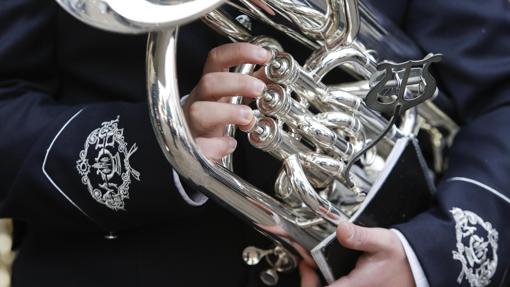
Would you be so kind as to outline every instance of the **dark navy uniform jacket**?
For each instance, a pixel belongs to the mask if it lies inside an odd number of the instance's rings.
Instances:
[[[239,255],[244,246],[254,240],[243,224],[212,203],[199,207],[188,206],[176,190],[171,169],[157,144],[149,122],[144,76],[145,37],[118,35],[96,30],[74,20],[50,0],[4,0],[0,5],[0,215],[14,218],[17,255],[13,270],[13,286],[201,286],[206,285],[245,286],[258,284],[254,273],[244,266]],[[503,0],[441,0],[418,1],[371,1],[404,29],[425,52],[442,52],[446,56],[435,72],[450,105],[443,107],[463,126],[451,150],[448,172],[438,187],[435,206],[409,222],[396,226],[406,237],[417,256],[431,286],[501,286],[509,267],[510,169],[510,63],[510,2]],[[224,41],[198,23],[183,28],[180,39],[179,69],[182,93],[188,93],[197,81],[208,50]],[[261,175],[258,186],[270,186],[269,176]],[[114,241],[103,237],[111,231],[119,236]],[[290,278],[284,278],[283,286],[296,286]],[[257,163],[264,167],[268,159],[259,156]],[[240,172],[253,177],[248,167],[241,167]],[[265,169],[276,172],[277,167]]]

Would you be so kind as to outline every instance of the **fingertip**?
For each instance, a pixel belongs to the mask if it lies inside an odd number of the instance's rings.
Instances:
[[[391,231],[383,228],[371,228],[359,226],[352,223],[346,222],[338,225],[337,232],[337,238],[342,245],[350,249],[372,253],[379,252],[393,248],[394,241],[391,236]]]
[[[218,149],[218,154],[217,158],[220,160],[224,157],[229,155],[234,152],[238,144],[237,140],[232,137],[224,136],[226,137],[222,137],[218,138],[221,142],[222,143],[222,147]]]
[[[237,140],[231,137],[227,137],[228,154],[227,155],[231,153],[236,149],[237,145]]]
[[[224,157],[230,154],[235,150],[237,146],[237,142],[234,138],[230,137],[209,138],[205,138],[197,137],[195,140],[200,151],[210,160],[215,161],[219,161]]]
[[[256,58],[260,61],[261,64],[264,64],[270,60],[272,56],[272,53],[263,47],[257,46],[257,49],[255,53]]]
[[[233,153],[235,150],[237,146],[237,142],[234,138],[230,137],[224,137],[219,139],[223,142],[223,148],[219,148],[216,153],[212,158],[216,161],[221,161],[224,157],[229,155]]]
[[[347,221],[342,221],[337,227],[336,232],[337,238],[342,245],[349,246],[353,236],[354,232],[353,228],[353,224]]]
[[[253,112],[253,110],[247,106],[240,106],[240,111],[241,121],[240,125],[243,126],[248,125],[252,122],[254,117]]]
[[[238,75],[238,87],[235,88],[241,93],[245,98],[254,99],[262,95],[267,87],[266,83],[262,80],[252,76],[248,75]]]
[[[256,97],[260,96],[264,91],[266,88],[266,83],[263,81],[259,79],[255,78],[253,78],[253,86],[254,92],[255,92],[253,96]]]
[[[222,158],[229,155],[234,152],[237,146],[237,142],[234,138],[230,137],[222,137],[224,138],[220,138],[223,143],[223,148],[220,148],[217,153],[216,156],[213,157],[215,161],[221,161]]]
[[[257,123],[257,120],[255,116],[253,116],[251,120],[248,124],[244,125],[240,125],[239,128],[242,131],[248,133],[252,131]]]

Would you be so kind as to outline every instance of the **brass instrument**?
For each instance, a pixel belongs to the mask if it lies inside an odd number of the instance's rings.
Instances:
[[[440,55],[422,55],[417,47],[389,21],[364,2],[355,0],[239,0],[225,3],[244,15],[245,20],[260,22],[279,30],[311,50],[311,54],[304,63],[298,63],[275,39],[262,35],[252,35],[249,26],[232,18],[219,7],[223,0],[166,1],[162,0],[56,0],[66,10],[84,22],[103,29],[124,33],[149,33],[147,52],[147,83],[152,123],[159,142],[167,158],[182,177],[194,183],[198,189],[220,201],[248,221],[257,229],[275,241],[275,248],[268,250],[249,247],[242,254],[247,264],[256,264],[265,256],[271,267],[260,275],[267,285],[277,285],[278,273],[292,270],[297,264],[296,244],[312,254],[325,278],[330,282],[349,271],[357,257],[335,245],[335,227],[342,219],[370,226],[387,226],[405,220],[423,208],[432,185],[416,142],[417,133],[424,127],[433,136],[434,170],[439,173],[443,167],[442,148],[450,144],[458,127],[430,101],[439,91],[428,69],[431,64],[440,60]],[[264,67],[266,75],[273,83],[257,100],[258,122],[247,134],[252,145],[269,153],[284,163],[275,185],[275,197],[271,197],[231,172],[232,164],[229,156],[219,165],[205,158],[197,148],[189,131],[180,103],[176,70],[176,49],[178,25],[200,18],[212,28],[235,41],[248,41],[267,48],[273,53],[273,59]],[[325,85],[322,78],[336,67],[347,71],[355,81]],[[241,65],[236,71],[251,74],[253,65]],[[235,128],[230,126],[224,132],[233,136]],[[231,103],[240,103],[242,98],[234,97]],[[333,253],[340,259],[331,258]]]

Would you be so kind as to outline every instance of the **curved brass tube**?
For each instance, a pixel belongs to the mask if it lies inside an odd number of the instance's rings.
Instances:
[[[178,1],[167,4],[158,4],[145,0],[56,0],[66,11],[81,21],[87,24],[104,30],[121,33],[136,34],[160,30],[170,27],[176,27],[194,20],[202,16],[225,2],[225,0],[196,0],[179,3]]]
[[[219,165],[215,164],[204,157],[197,148],[191,135],[181,107],[177,83],[176,64],[176,50],[177,28],[162,32],[153,33],[149,35],[147,61],[149,103],[152,123],[159,142],[168,160],[185,180],[192,180],[201,190],[218,199],[229,208],[254,225],[266,231],[271,230],[279,230],[272,237],[281,242],[285,243],[292,239],[310,251],[322,238],[311,229],[302,228],[297,222],[304,221],[292,213],[279,202]],[[281,237],[282,232],[287,235]]]

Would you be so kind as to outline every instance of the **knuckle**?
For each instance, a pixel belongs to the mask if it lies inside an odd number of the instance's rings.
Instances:
[[[199,83],[199,93],[202,97],[206,97],[211,91],[214,87],[216,83],[216,80],[214,74],[210,73],[209,74],[205,74],[201,79]]]
[[[201,103],[199,102],[195,102],[191,104],[189,108],[189,112],[190,118],[194,121],[195,121],[200,117],[201,111]]]

